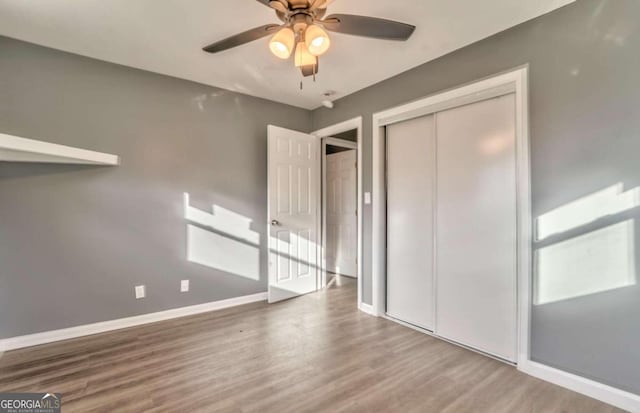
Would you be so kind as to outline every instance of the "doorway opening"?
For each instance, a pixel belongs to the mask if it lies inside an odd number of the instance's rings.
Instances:
[[[267,129],[268,152],[267,207],[269,264],[268,279],[268,302],[274,303],[324,289],[328,282],[325,255],[325,238],[323,233],[322,182],[323,138],[333,138],[337,141],[325,140],[331,146],[356,151],[357,198],[353,200],[350,195],[346,195],[356,207],[356,238],[355,271],[352,267],[349,272],[356,275],[357,280],[352,279],[351,286],[360,310],[367,311],[367,307],[362,301],[362,213],[363,194],[362,186],[362,118],[358,117],[326,128],[310,134],[270,125]],[[333,152],[339,153],[340,149],[334,149]]]
[[[326,281],[325,288],[338,287],[346,282],[345,278],[357,279],[357,131],[355,129],[332,137],[322,138],[322,211],[323,257]]]
[[[359,117],[312,133],[321,140],[322,175],[321,230],[322,237],[321,248],[321,257],[322,269],[320,288],[328,289],[338,287],[352,288],[355,286],[357,290],[357,306],[361,308],[362,277],[361,272],[362,237],[362,158],[361,142],[362,134],[362,119]]]

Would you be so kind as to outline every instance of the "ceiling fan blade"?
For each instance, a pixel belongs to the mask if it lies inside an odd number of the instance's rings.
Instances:
[[[339,33],[389,40],[407,41],[415,30],[415,26],[399,22],[378,18],[354,15],[342,14],[333,14],[321,21],[322,25],[328,30]]]
[[[315,3],[318,3],[316,7],[321,9],[325,9],[335,0],[319,0]]]
[[[288,1],[286,0],[256,0],[260,3],[266,6],[271,8],[282,12],[286,12],[288,8]]]
[[[269,35],[273,33],[281,27],[280,25],[268,24],[269,25],[260,26],[211,44],[203,48],[203,50],[209,53],[216,53],[245,44]]]
[[[309,0],[309,10],[313,11],[313,10],[318,9],[327,8],[323,6],[327,3],[327,0]]]

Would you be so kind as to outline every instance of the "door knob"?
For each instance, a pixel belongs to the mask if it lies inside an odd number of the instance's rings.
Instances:
[[[278,226],[280,225],[279,221],[278,221],[274,219],[271,221],[271,225],[274,226]]]

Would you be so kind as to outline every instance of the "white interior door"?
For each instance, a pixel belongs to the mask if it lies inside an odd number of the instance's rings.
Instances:
[[[387,147],[387,284],[386,313],[392,317],[432,331],[434,324],[433,251],[434,228],[433,223],[435,152],[434,115],[430,115],[388,126],[386,131]]]
[[[437,113],[437,232],[436,239],[437,285],[436,334],[514,362],[516,358],[517,309],[516,304],[516,252],[517,244],[515,126],[515,95],[510,94]]]
[[[269,230],[269,275],[268,298],[270,303],[312,292],[318,289],[320,271],[318,263],[320,250],[319,245],[320,161],[320,139],[310,135],[269,125],[268,130],[268,208]]]
[[[357,226],[356,203],[357,199],[356,164],[356,149],[326,155],[326,184],[327,192],[326,197],[327,243],[326,262],[328,271],[338,274],[353,277],[357,277]]]

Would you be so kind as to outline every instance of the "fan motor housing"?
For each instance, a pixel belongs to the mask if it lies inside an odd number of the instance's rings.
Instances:
[[[312,24],[314,20],[312,16],[305,12],[301,12],[295,13],[289,18],[289,23],[295,33],[299,33],[304,31],[308,26]]]
[[[310,2],[307,0],[288,0],[289,5],[290,9],[296,10],[297,9],[305,9],[310,7]]]

